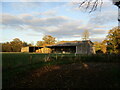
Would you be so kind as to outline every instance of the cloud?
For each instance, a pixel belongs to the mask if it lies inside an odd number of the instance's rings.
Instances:
[[[107,23],[116,22],[117,21],[118,13],[117,11],[111,11],[113,10],[109,11],[106,11],[98,14],[93,17],[92,16],[88,23],[90,24],[90,23],[94,24],[98,25],[96,24],[100,25],[109,24]],[[112,13],[112,14],[111,15],[111,13]]]
[[[36,8],[40,8],[41,4],[40,2],[11,2],[11,4],[13,8],[13,9],[21,11],[26,11],[30,9],[34,9],[33,10]]]
[[[105,28],[106,28],[110,22],[115,22],[117,18],[117,11],[112,11],[114,10],[101,12],[94,13],[90,15],[89,14],[90,18],[87,24],[86,23],[85,25],[83,20],[78,20],[65,16],[57,16],[57,10],[49,10],[47,11],[38,13],[34,13],[34,12],[31,14],[26,13],[18,15],[7,14],[3,13],[2,16],[2,22],[4,29],[9,29],[9,28],[17,30],[26,30],[26,32],[30,30],[32,30],[36,32],[36,33],[49,34],[53,36],[58,38],[62,38],[66,39],[66,38],[70,39],[72,38],[81,39],[81,38],[83,31],[87,29],[90,33],[90,36],[93,37],[97,36],[98,35],[104,35],[109,31],[104,29]],[[30,6],[35,7],[34,5],[38,4],[36,3],[31,3],[28,5],[26,6],[32,5]],[[91,38],[94,40],[100,40],[101,38],[97,37],[99,38]],[[39,36],[36,34],[29,34],[27,35],[34,36]],[[71,6],[73,5],[69,4],[67,5]],[[20,7],[22,7],[21,5]],[[24,9],[24,6],[23,7]]]
[[[63,16],[46,17],[44,18],[36,17],[32,15],[28,14],[22,14],[15,16],[16,15],[6,14],[2,14],[2,22],[5,30],[7,27],[7,29],[11,28],[9,29],[22,30],[26,30],[27,33],[28,30],[32,30],[37,33],[41,33],[45,35],[48,34],[58,38],[69,38],[69,37],[81,39],[82,34],[85,29],[89,30],[91,36],[102,34],[104,34],[107,32],[104,30],[100,30],[101,27],[104,28],[101,26],[99,25],[97,29],[91,25],[87,24],[85,25],[82,20],[75,20],[69,17]],[[36,34],[29,34],[27,35],[34,36],[39,36]]]
[[[93,40],[91,41],[96,41],[100,42],[104,40],[106,38],[104,37],[94,37],[89,39]]]
[[[58,11],[52,10],[51,10],[41,13],[42,15],[51,16],[55,16],[57,12]]]
[[[43,34],[34,32],[34,33],[29,32],[26,34],[27,36],[38,37],[39,36],[43,36]]]
[[[81,2],[85,0],[43,0],[45,1],[41,0],[1,0],[4,2]],[[108,2],[112,0],[104,0],[104,2]]]
[[[64,22],[68,21],[70,19],[68,17],[62,16],[51,17],[45,18],[38,18],[34,16],[28,14],[24,14],[15,16],[8,14],[2,14],[2,21],[3,25],[12,26],[12,27],[18,25],[18,26],[23,25],[39,26],[48,26],[57,25]]]

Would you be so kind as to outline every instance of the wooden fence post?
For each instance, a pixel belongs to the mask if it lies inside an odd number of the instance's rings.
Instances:
[[[32,64],[32,55],[30,55],[30,64]]]

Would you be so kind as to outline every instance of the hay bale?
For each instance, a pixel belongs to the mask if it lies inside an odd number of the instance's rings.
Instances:
[[[38,53],[39,51],[38,50],[34,51]]]
[[[44,53],[51,53],[53,51],[49,48],[43,47],[45,48],[41,48],[41,52]]]
[[[39,50],[38,48],[39,53],[42,53],[40,48]]]

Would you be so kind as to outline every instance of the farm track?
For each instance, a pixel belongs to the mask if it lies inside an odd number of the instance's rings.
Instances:
[[[119,77],[120,73],[119,67],[120,69],[120,64],[116,63],[72,63],[74,64],[61,65],[57,65],[47,66],[34,70],[30,72],[24,77],[14,79],[14,82],[10,84],[12,85],[9,87],[18,88],[120,88],[120,81]]]

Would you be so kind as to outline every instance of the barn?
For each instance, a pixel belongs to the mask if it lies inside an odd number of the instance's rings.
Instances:
[[[53,45],[47,46],[47,47],[52,49],[52,53],[70,53],[83,54],[95,54],[95,50],[93,45],[94,45],[90,40],[87,40],[83,41],[73,41],[69,42],[59,43]]]
[[[23,47],[21,48],[21,52],[37,52],[35,51],[44,47],[31,46],[26,46],[28,47]]]

